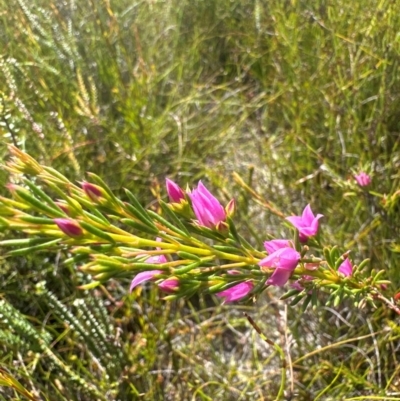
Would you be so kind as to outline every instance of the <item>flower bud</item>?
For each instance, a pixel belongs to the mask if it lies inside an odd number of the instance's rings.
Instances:
[[[215,229],[220,222],[224,222],[226,219],[226,213],[224,209],[220,203],[208,190],[202,183],[200,180],[197,188],[192,191],[189,195],[192,202],[193,210],[199,224],[199,225],[207,227],[211,229]]]
[[[171,278],[163,281],[157,286],[163,291],[168,293],[172,293],[176,291],[179,287],[179,280],[175,278]]]
[[[98,202],[100,197],[104,195],[103,194],[102,188],[94,184],[87,182],[83,182],[81,185],[85,193],[92,201],[97,202]]]
[[[228,203],[225,208],[226,215],[231,218],[233,217],[236,212],[236,203],[235,199],[231,199]]]
[[[71,216],[71,212],[69,207],[68,204],[65,203],[61,201],[55,201],[55,204],[66,214],[70,216]]]
[[[79,225],[76,221],[70,219],[64,218],[55,218],[54,221],[61,231],[68,236],[74,238],[82,236],[83,232],[82,228]]]
[[[185,198],[185,194],[183,190],[173,181],[167,178],[166,181],[166,187],[169,199],[171,203],[180,203],[182,199],[183,201]]]

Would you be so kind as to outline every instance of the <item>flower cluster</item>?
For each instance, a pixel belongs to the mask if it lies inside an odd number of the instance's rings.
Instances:
[[[282,298],[293,298],[292,304],[304,299],[305,304],[316,299],[315,295],[322,291],[329,294],[327,302],[336,305],[345,296],[353,297],[359,303],[365,299],[372,303],[379,291],[390,283],[381,278],[383,273],[369,270],[363,277],[363,267],[367,265],[367,260],[355,266],[349,258],[350,250],[343,253],[335,246],[324,246],[319,231],[322,214],[314,214],[309,204],[300,215],[287,216],[268,204],[269,210],[290,224],[293,233],[280,239],[269,234],[264,243],[265,250],[260,251],[239,234],[233,219],[237,206],[233,198],[224,207],[200,180],[195,188],[185,190],[172,180],[166,179],[167,203],[159,198],[156,210],[144,208],[134,194],[126,190],[127,200],[118,199],[100,177],[88,173],[89,180],[75,184],[53,169],[41,165],[28,155],[11,146],[12,157],[5,168],[11,173],[13,183],[7,185],[11,197],[0,197],[0,223],[2,228],[19,232],[18,238],[1,240],[0,246],[17,248],[8,252],[7,256],[26,255],[38,250],[57,251],[70,256],[63,262],[79,269],[92,277],[92,282],[81,287],[88,290],[113,278],[127,278],[131,280],[130,291],[135,293],[140,284],[151,281],[165,294],[165,299],[187,297],[200,292],[214,294],[228,303],[255,297],[270,286],[287,287],[288,291]],[[359,186],[369,185],[372,179],[364,172],[354,176]],[[53,200],[48,193],[56,193],[59,198]],[[25,178],[26,173],[34,178]]]
[[[169,199],[173,203],[190,202],[195,218],[194,222],[201,226],[220,231],[227,218],[227,212],[201,181],[194,190],[186,192],[171,180],[167,178],[166,187]],[[301,260],[301,255],[295,248],[293,242],[287,239],[265,241],[264,245],[268,255],[257,263],[261,270],[268,274],[270,268],[273,272],[266,282],[267,285],[284,286],[290,278]],[[319,219],[324,216],[318,213],[316,217],[312,211],[310,205],[307,205],[301,216],[293,216],[286,218],[298,230],[300,241],[304,243],[311,237],[315,236],[318,231]],[[248,296],[254,288],[254,282],[246,279],[222,291],[216,293],[217,296],[224,298],[226,303],[239,300]],[[151,280],[163,272],[159,270],[152,270],[137,274],[131,284],[131,290],[144,281]],[[173,278],[161,281],[158,285],[164,291],[171,292],[177,289],[179,285],[179,279]],[[146,262],[155,264],[168,262],[164,255],[148,258]],[[347,275],[351,275],[351,269],[348,265],[348,258],[345,265],[341,265],[338,271]],[[229,271],[228,274],[237,274],[237,271]],[[230,204],[235,203],[232,199]]]

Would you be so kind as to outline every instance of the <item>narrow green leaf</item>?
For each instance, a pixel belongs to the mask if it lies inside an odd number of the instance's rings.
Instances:
[[[166,227],[178,234],[184,237],[187,237],[187,234],[179,229],[175,226],[169,222],[161,216],[154,212],[150,210],[149,209],[148,214],[151,216],[156,220],[162,224]]]
[[[47,250],[62,241],[63,240],[59,238],[54,240],[34,246],[19,249],[7,252],[7,256],[19,256],[29,254],[36,251],[43,250]]]
[[[288,291],[279,298],[280,300],[284,300],[292,297],[296,295],[300,294],[301,291],[300,291],[293,289]]]
[[[312,298],[311,294],[309,295],[307,295],[307,296],[304,300],[302,304],[302,311],[305,312],[305,311],[312,300]]]
[[[157,236],[159,231],[155,228],[149,226],[147,222],[140,223],[128,218],[124,218],[119,221],[141,232],[147,233],[152,235],[153,236]]]
[[[43,225],[52,225],[56,223],[52,220],[54,219],[40,217],[30,216],[26,215],[28,216],[23,216],[19,217],[20,220],[26,222],[34,224]]]
[[[332,261],[330,252],[329,248],[325,247],[323,250],[324,257],[329,266],[330,266],[333,270],[335,266],[333,262]]]
[[[184,232],[188,238],[190,237],[190,233],[189,232],[185,226],[180,220],[177,216],[168,206],[165,202],[161,201],[159,203],[162,210],[168,218],[170,218],[174,224],[176,226],[182,231],[180,232]]]
[[[360,264],[356,266],[353,272],[353,275],[357,273],[358,272],[362,271],[364,268],[365,267],[369,264],[370,260],[371,259],[367,259],[363,260]]]
[[[51,216],[61,217],[65,217],[65,213],[61,212],[59,208],[55,209],[45,204],[44,203],[27,192],[23,190],[18,190],[17,188],[16,192],[19,196],[31,205],[35,207],[37,209]]]
[[[28,238],[26,239],[16,239],[6,240],[0,241],[0,246],[16,246],[29,245],[33,246],[39,244],[49,241],[49,238]]]
[[[115,196],[111,190],[103,180],[97,175],[93,173],[89,172],[86,174],[97,184],[105,190],[110,197],[114,202],[118,203],[118,199]]]
[[[112,237],[105,232],[99,229],[88,223],[83,221],[79,221],[79,225],[87,231],[97,237],[105,240],[109,242],[113,243],[115,242]]]
[[[290,303],[291,306],[295,306],[296,305],[304,298],[304,294],[302,293],[301,293],[295,297]]]
[[[219,292],[220,292],[231,287],[232,287],[232,285],[228,285],[225,283],[221,283],[214,285],[208,288],[207,292],[213,294]]]
[[[84,214],[87,217],[96,223],[100,225],[104,225],[108,227],[112,225],[111,224],[105,217],[100,214],[103,217],[98,217],[96,213],[96,215],[85,211]]]
[[[66,184],[70,184],[70,181],[62,174],[53,168],[48,166],[42,166],[43,169],[51,175],[57,178],[61,181]]]
[[[103,283],[100,281],[93,281],[89,283],[84,285],[79,286],[78,288],[82,290],[88,290],[93,289],[97,287]]]
[[[234,247],[221,245],[214,245],[213,248],[218,251],[223,252],[236,254],[240,254],[241,252],[239,249]]]
[[[131,203],[131,205],[136,211],[139,215],[143,217],[144,221],[147,221],[149,224],[154,225],[153,221],[151,219],[148,214],[148,211],[144,208],[133,194],[127,189],[125,189],[125,193],[126,193]],[[140,218],[137,216],[136,216],[136,217]]]
[[[227,222],[229,227],[230,233],[235,241],[237,242],[237,244],[241,245],[241,239],[237,231],[233,221],[230,217],[227,217]]]
[[[173,272],[174,275],[179,275],[187,273],[194,269],[198,267],[202,264],[202,262],[201,260],[187,265],[183,267],[174,269]]]
[[[52,198],[48,196],[45,192],[30,181],[28,180],[24,180],[24,182],[31,190],[37,197],[41,198],[49,204],[51,208],[58,211],[59,213],[58,217],[65,217],[65,213],[60,210],[59,208],[52,199]]]
[[[154,226],[154,223],[152,222],[150,223],[148,218],[139,213],[137,209],[136,209],[130,204],[126,202],[125,202],[123,206],[129,213],[142,223],[146,225],[149,225]]]
[[[182,259],[188,259],[198,261],[202,260],[198,257],[199,256],[186,252],[181,251],[176,254]]]

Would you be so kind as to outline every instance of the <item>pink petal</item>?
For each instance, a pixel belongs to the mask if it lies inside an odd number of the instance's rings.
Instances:
[[[263,267],[278,268],[291,271],[295,269],[300,259],[300,255],[297,251],[292,248],[283,248],[274,252],[265,258],[261,260],[258,264]]]
[[[252,290],[254,286],[252,282],[242,282],[226,290],[220,292],[216,294],[219,297],[223,297],[225,298],[224,302],[229,303],[229,302],[233,302],[243,298],[244,297]]]
[[[303,228],[303,221],[302,217],[296,216],[291,216],[286,218],[293,226],[299,230]]]
[[[303,211],[302,216],[291,216],[286,218],[294,227],[298,229],[300,236],[300,242],[306,242],[309,237],[316,235],[318,228],[318,220],[324,215],[319,214],[315,217],[314,215],[309,204],[308,204]]]
[[[351,276],[353,268],[351,263],[349,259],[347,258],[346,258],[339,267],[337,271],[341,273],[345,276]]]
[[[226,219],[226,213],[224,209],[217,199],[214,197],[200,181],[197,188],[192,191],[189,195],[191,199],[194,213],[195,213],[196,217],[201,225],[211,228],[215,228],[217,224]]]
[[[168,196],[170,200],[170,202],[173,202],[178,203],[185,198],[185,195],[183,190],[173,181],[167,178],[166,181],[166,187]]]
[[[162,273],[162,271],[160,270],[154,270],[150,271],[146,271],[138,273],[134,278],[131,283],[130,288],[130,292],[137,286],[142,283],[150,280],[156,275]]]
[[[303,224],[304,226],[311,225],[315,217],[311,209],[311,208],[310,204],[308,204],[303,211],[302,216]]]
[[[291,241],[283,239],[279,239],[281,240],[276,240],[266,241],[264,242],[264,246],[267,252],[270,254],[282,248],[285,248],[290,247],[291,243]]]
[[[292,271],[279,268],[277,268],[273,273],[269,279],[267,280],[266,284],[271,285],[279,286],[283,286],[289,279],[292,273]]]

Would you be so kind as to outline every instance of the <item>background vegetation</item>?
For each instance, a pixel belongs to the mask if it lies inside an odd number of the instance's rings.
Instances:
[[[122,197],[124,186],[136,194],[147,207],[162,189],[166,175],[185,186],[203,178],[225,200],[233,196],[239,201],[238,221],[249,239],[260,246],[269,232],[279,235],[276,217],[233,182],[231,173],[236,170],[255,191],[286,214],[299,213],[309,201],[315,211],[325,214],[323,229],[326,240],[352,252],[355,261],[371,257],[371,269],[385,269],[393,284],[387,294],[393,294],[400,285],[399,245],[400,117],[400,3],[395,0],[268,0],[88,0],[0,0],[0,91],[1,157],[7,158],[6,144],[14,142],[45,164],[51,165],[79,182],[88,170],[97,173]],[[301,306],[288,307],[278,300],[280,291],[269,291],[254,304],[221,306],[210,297],[164,303],[156,290],[145,287],[128,295],[129,282],[113,282],[97,291],[83,292],[76,288],[88,278],[62,264],[62,255],[42,254],[26,258],[5,258],[3,253],[0,272],[0,400],[273,400],[280,383],[280,359],[249,325],[242,312],[249,313],[268,337],[286,349],[289,369],[286,400],[400,400],[399,318],[383,307],[359,310],[350,303],[302,312]],[[361,169],[373,174],[372,193],[357,188],[351,175]],[[5,185],[8,176],[1,171],[0,179]]]

